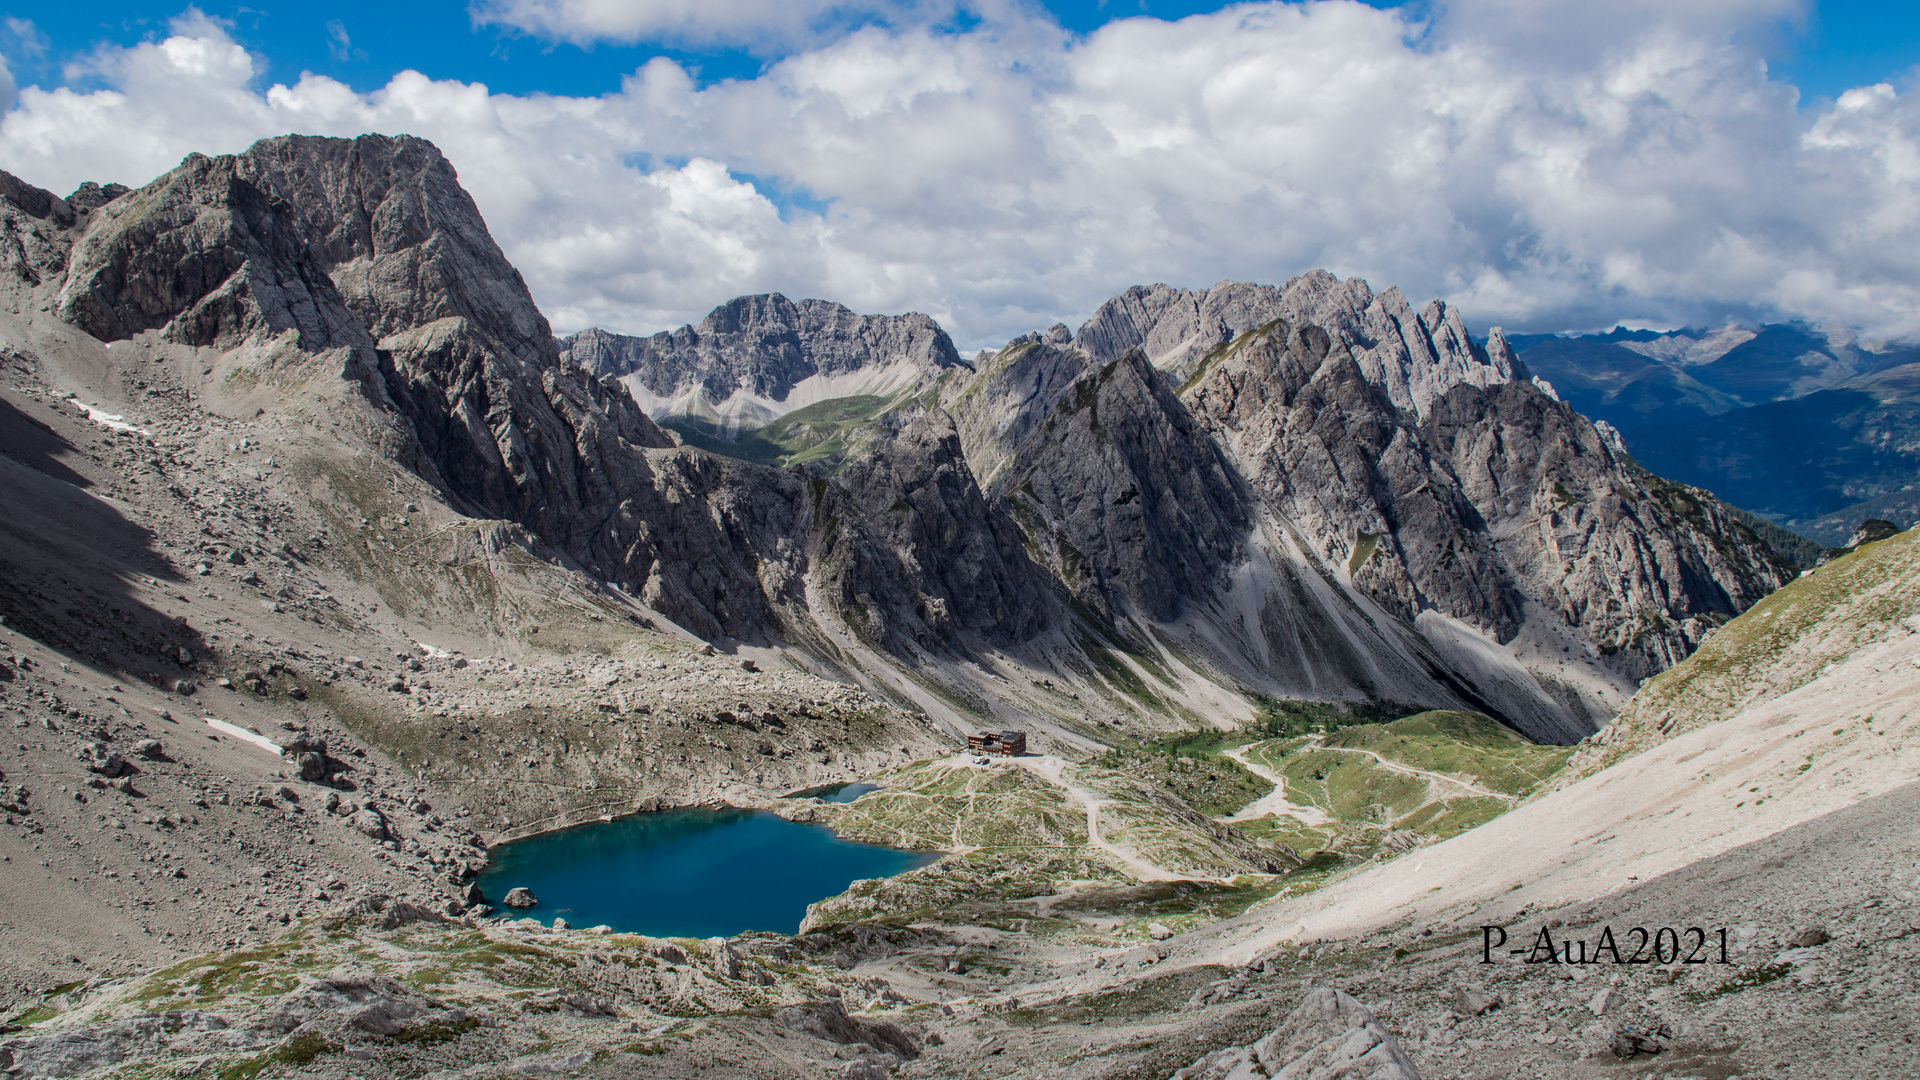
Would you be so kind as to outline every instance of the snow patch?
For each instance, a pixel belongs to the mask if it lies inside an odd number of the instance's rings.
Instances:
[[[217,730],[246,742],[253,744],[271,752],[277,756],[282,755],[284,749],[266,737],[234,724],[211,717],[202,717],[207,724]]]
[[[107,413],[99,407],[85,404],[76,395],[68,398],[67,403],[72,405],[90,421],[103,427],[119,432],[136,433],[148,438],[152,437],[148,430],[126,422],[123,415]]]

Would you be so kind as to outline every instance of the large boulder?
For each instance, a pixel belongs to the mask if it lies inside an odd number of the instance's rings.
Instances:
[[[515,887],[508,892],[501,902],[505,905],[516,908],[530,908],[536,906],[539,902],[538,898],[529,890],[523,887]]]
[[[89,770],[109,778],[118,777],[129,770],[129,765],[121,754],[102,743],[94,743],[81,750],[77,757],[84,762]]]
[[[1422,1080],[1421,1074],[1390,1034],[1360,1001],[1341,991],[1325,987],[1310,989],[1301,1003],[1274,1032],[1252,1045],[1222,1049],[1175,1073],[1174,1080],[1251,1080],[1255,1078],[1282,1078],[1286,1080]]]
[[[350,824],[357,830],[371,839],[378,841],[390,840],[392,836],[387,820],[379,810],[370,806],[357,811],[350,820]]]

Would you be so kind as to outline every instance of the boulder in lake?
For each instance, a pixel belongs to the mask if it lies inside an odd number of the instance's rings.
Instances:
[[[501,902],[505,905],[516,908],[531,908],[539,903],[537,897],[529,890],[523,887],[515,887],[508,892]]]

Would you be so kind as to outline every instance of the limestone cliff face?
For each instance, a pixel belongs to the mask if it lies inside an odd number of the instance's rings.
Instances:
[[[1522,617],[1520,599],[1501,567],[1486,525],[1444,462],[1436,458],[1412,415],[1394,405],[1387,389],[1369,379],[1344,343],[1317,326],[1273,323],[1214,365],[1186,395],[1195,414],[1223,444],[1262,503],[1311,538],[1320,555],[1346,571],[1346,578],[1389,610],[1411,621],[1423,610],[1436,609],[1482,629],[1504,643],[1513,639]]]
[[[1709,496],[1652,478],[1618,454],[1592,423],[1525,381],[1482,387],[1462,381],[1428,403],[1424,420],[1392,403],[1390,390],[1367,377],[1342,342],[1316,327],[1275,323],[1214,364],[1186,395],[1193,411],[1221,442],[1265,507],[1293,523],[1354,585],[1394,614],[1417,624],[1431,610],[1504,645],[1563,646],[1596,654],[1600,664],[1628,681],[1646,677],[1684,658],[1705,633],[1794,576],[1792,570]],[[1580,706],[1578,686],[1563,683],[1555,657],[1531,660],[1536,682],[1570,706]],[[1598,701],[1573,710],[1593,714]]]
[[[1225,588],[1229,569],[1245,559],[1244,540],[1253,520],[1246,495],[1217,446],[1188,412],[1138,348],[1072,382],[1058,404],[1020,446],[1007,472],[1004,494],[1056,576],[1074,594],[1110,619],[1135,612],[1163,623],[1180,617],[1192,602],[1209,598]]]
[[[1504,565],[1538,606],[1600,648],[1610,666],[1633,679],[1644,679],[1681,661],[1714,629],[1797,576],[1797,572],[1709,494],[1653,477],[1624,457],[1587,419],[1526,383],[1484,389],[1460,385],[1436,401],[1423,430],[1482,519]]]
[[[239,156],[192,157],[156,182],[106,204],[81,225],[57,300],[61,316],[106,341],[153,329],[181,343],[227,349],[290,344],[304,353],[335,353],[344,377],[361,382],[371,403],[400,417],[411,441],[401,456],[472,515],[517,521],[597,577],[644,596],[664,613],[703,635],[761,636],[781,587],[763,582],[756,567],[806,532],[802,486],[762,470],[679,452],[618,385],[559,361],[550,329],[443,156],[423,139],[368,136],[352,140],[293,137],[263,141]]]
[[[968,460],[983,484],[998,490],[1013,454],[1043,421],[1092,361],[1085,351],[1067,347],[1064,332],[1055,341],[1034,333],[1024,336],[985,360],[977,372],[949,384],[942,396],[942,405],[953,414]]]
[[[1047,627],[1054,618],[1050,581],[1026,556],[1021,533],[1002,504],[989,502],[973,479],[951,418],[937,409],[906,424],[891,443],[854,462],[831,482],[821,481],[820,533],[811,558],[849,627],[895,652],[949,653],[962,640],[972,638],[1003,646],[1024,642]]]

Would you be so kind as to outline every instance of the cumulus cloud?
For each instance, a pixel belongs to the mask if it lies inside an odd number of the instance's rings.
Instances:
[[[1476,325],[1531,329],[1793,318],[1848,323],[1880,338],[1920,335],[1920,103],[1888,86],[1862,87],[1809,114],[1792,87],[1769,79],[1756,36],[1803,11],[1790,0],[1596,4],[1457,0],[1419,19],[1342,0],[1247,5],[1175,22],[1130,18],[1080,38],[1015,10],[960,33],[913,25],[864,26],[771,64],[761,77],[700,86],[675,63],[657,58],[602,98],[515,97],[408,72],[371,94],[319,77],[258,89],[255,61],[210,23],[100,57],[106,90],[26,89],[0,123],[0,167],[62,191],[86,179],[142,183],[192,151],[231,152],[272,133],[410,132],[433,139],[450,157],[556,327],[651,331],[694,319],[733,294],[767,290],[838,299],[862,311],[926,310],[970,347],[1062,319],[1073,324],[1126,284],[1159,281],[1200,287],[1222,279],[1278,281],[1317,266],[1461,303]]]

